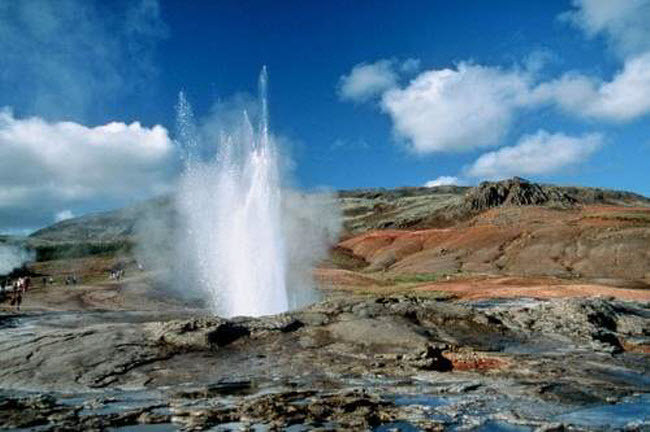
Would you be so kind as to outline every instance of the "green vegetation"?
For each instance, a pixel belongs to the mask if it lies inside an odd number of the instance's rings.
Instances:
[[[130,253],[134,246],[132,242],[127,240],[118,240],[120,241],[102,242],[73,242],[46,244],[38,244],[33,247],[36,254],[36,261],[46,261],[64,259],[78,258],[93,255],[106,255],[110,256],[121,255]]]
[[[329,259],[332,265],[336,268],[348,270],[358,270],[362,269],[369,264],[361,258],[356,256],[349,251],[339,247],[337,247],[330,250]]]
[[[611,220],[615,220],[627,222],[646,223],[650,223],[650,213],[646,212],[631,212],[629,213],[599,213],[591,214],[584,216],[587,218],[591,218]]]
[[[438,272],[434,273],[420,273],[406,274],[402,274],[395,276],[391,279],[393,283],[399,284],[414,283],[434,282],[446,278],[444,277],[448,275],[445,273],[441,273]]]
[[[350,292],[355,296],[377,298],[375,297],[407,296],[431,300],[444,301],[450,300],[454,298],[454,294],[448,292],[436,290],[414,290],[410,287],[396,285],[394,286],[389,286],[355,287],[341,292]]]

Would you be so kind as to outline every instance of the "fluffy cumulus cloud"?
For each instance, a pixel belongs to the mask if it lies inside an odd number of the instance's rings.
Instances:
[[[603,137],[599,134],[591,134],[575,137],[565,135],[561,133],[551,134],[543,129],[534,134],[522,137],[516,145],[483,154],[470,166],[465,171],[465,175],[477,178],[500,179],[514,176],[541,175],[553,173],[572,165],[585,161],[597,150],[603,145]]]
[[[426,182],[424,186],[427,187],[447,186],[450,185],[463,185],[464,181],[457,177],[453,176],[441,176],[433,180]]]
[[[574,73],[569,73],[556,80],[541,84],[534,90],[534,99],[543,102],[548,102],[556,104],[566,111],[580,116],[619,122],[631,120],[650,113],[650,52],[626,60],[622,69],[609,81],[602,81],[596,78]]]
[[[166,129],[160,126],[145,127],[138,123],[126,124],[116,122],[90,128],[74,122],[49,122],[39,118],[17,119],[10,110],[5,109],[0,112],[0,182],[3,186],[0,192],[0,226],[9,226],[17,224],[27,227],[50,222],[52,218],[52,211],[59,212],[55,217],[62,218],[71,215],[70,207],[105,202],[116,204],[123,203],[127,200],[147,197],[167,190],[172,169],[174,148]]]
[[[387,90],[397,86],[401,75],[405,75],[415,72],[419,67],[419,60],[415,59],[408,59],[402,62],[392,59],[382,59],[372,63],[362,63],[353,67],[350,73],[341,77],[339,83],[339,96],[344,100],[359,102],[367,101],[380,95]]]
[[[599,35],[605,36],[612,49],[622,57],[634,56],[644,52],[650,50],[650,4],[650,0],[573,0],[573,9],[561,15],[561,19],[569,22],[584,31],[587,36],[592,38]]]
[[[501,145],[514,119],[522,110],[534,110],[544,106],[557,107],[560,111],[578,119],[595,119],[615,123],[628,122],[650,115],[650,4],[650,0],[573,0],[572,9],[560,15],[561,20],[579,29],[588,37],[602,36],[621,59],[621,68],[611,77],[588,76],[578,71],[569,71],[551,80],[541,81],[537,73],[548,57],[548,53],[532,53],[521,67],[500,68],[463,62],[454,68],[426,70],[422,72],[406,85],[400,85],[394,63],[385,60],[377,63],[357,65],[342,81],[341,93],[345,100],[367,101],[380,94],[379,103],[383,111],[392,119],[394,135],[416,153],[452,152]]]
[[[365,101],[382,93],[388,89],[393,87],[397,84],[398,76],[393,67],[391,60],[381,60],[374,63],[366,63],[355,65],[349,74],[341,77],[339,85],[339,93],[341,98],[345,100],[358,101]]]
[[[512,68],[506,69],[461,62],[455,69],[435,69],[423,72],[416,77],[405,87],[393,86],[383,92],[380,103],[382,110],[390,116],[395,135],[417,153],[465,151],[481,147],[498,146],[509,130],[513,120],[521,110],[538,108],[543,105],[552,105],[573,116],[615,122],[626,122],[650,114],[650,52],[630,58],[624,62],[622,69],[608,81],[574,72],[567,73],[556,79],[545,82],[536,82],[534,73],[524,68]]]
[[[421,73],[404,88],[393,88],[384,93],[381,102],[382,109],[391,117],[396,135],[410,143],[413,150],[418,153],[467,150],[479,147],[498,145],[508,129],[516,109],[526,104],[529,91],[529,74],[516,70],[508,70],[465,63],[460,63],[456,69],[431,70]]]
[[[650,113],[650,0],[573,0],[573,9],[561,15],[561,19],[572,24],[583,31],[587,37],[593,38],[597,36],[603,36],[614,52],[623,59],[621,68],[609,81],[572,72],[550,82],[540,84],[535,93],[537,100],[555,103],[567,112],[585,117],[619,122],[632,120]]]

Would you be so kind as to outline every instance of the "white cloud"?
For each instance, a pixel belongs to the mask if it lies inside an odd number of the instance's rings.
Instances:
[[[384,59],[373,63],[364,63],[354,66],[350,73],[341,77],[339,84],[339,94],[342,99],[362,102],[370,99],[397,85],[398,76],[394,69],[394,61]]]
[[[539,74],[541,72],[551,63],[557,62],[558,58],[556,54],[551,51],[547,49],[536,49],[529,53],[523,60],[523,66],[526,71],[533,75]]]
[[[174,148],[166,130],[163,126],[144,127],[138,123],[127,124],[115,122],[101,126],[89,127],[73,122],[48,122],[38,118],[17,119],[9,109],[0,110],[0,183],[4,186],[0,190],[0,206],[5,224],[23,223],[40,215],[42,221],[46,221],[46,214],[57,208],[66,209],[87,203],[107,200],[113,204],[144,197],[165,191],[168,185]]]
[[[650,49],[650,0],[573,0],[574,9],[561,15],[561,19],[570,22],[585,32],[588,37],[594,37],[601,34],[606,37],[611,48],[621,57],[626,57],[639,54]]]
[[[72,219],[75,215],[69,210],[62,210],[64,211],[57,212],[55,215],[55,222],[60,222],[68,219]]]
[[[573,0],[573,9],[563,14],[559,17],[579,28],[589,37],[603,36],[617,55],[623,59],[622,69],[609,81],[574,73],[569,73],[554,81],[540,85],[536,92],[537,97],[555,102],[566,111],[582,116],[613,121],[627,121],[650,113],[650,0]]]
[[[338,87],[339,95],[342,100],[348,100],[358,102],[364,102],[379,96],[386,91],[397,86],[401,76],[416,73],[420,66],[420,60],[410,58],[400,62],[395,59],[382,59],[372,63],[361,63],[354,66],[348,75],[344,75],[340,78]]]
[[[611,81],[603,82],[597,79],[574,73],[566,74],[559,79],[539,85],[534,92],[536,100],[554,102],[568,112],[582,116],[614,121],[628,121],[643,115],[650,113],[650,52],[628,59],[625,63],[622,70],[615,75]]]
[[[603,145],[603,137],[599,134],[589,134],[578,137],[572,137],[560,133],[552,134],[540,129],[536,134],[523,136],[515,146],[502,148],[482,155],[469,167],[465,171],[466,175],[477,178],[497,179],[508,178],[513,176],[540,175],[556,172],[567,167],[584,161]]]
[[[543,58],[536,60],[529,58],[528,68],[501,68],[461,63],[454,69],[429,70],[421,73],[403,88],[396,85],[384,91],[380,103],[382,110],[390,116],[395,136],[405,142],[416,153],[448,152],[471,150],[476,148],[501,145],[514,119],[522,110],[539,108],[542,104],[551,104],[574,116],[616,122],[630,121],[650,113],[650,52],[626,60],[622,68],[612,79],[608,81],[574,72],[567,73],[555,80],[540,83],[535,81],[535,72]]]
[[[429,181],[424,184],[425,187],[432,187],[452,185],[463,185],[464,181],[457,177],[453,176],[441,176],[433,180]]]
[[[393,88],[383,94],[381,105],[384,111],[390,115],[396,135],[409,141],[414,151],[420,153],[444,151],[459,151],[499,144],[510,125],[516,109],[527,104],[530,78],[526,72],[462,63],[455,69],[432,70],[421,73],[405,88]]]
[[[631,121],[650,114],[650,13],[650,0],[574,0],[572,10],[561,15],[561,19],[578,27],[589,37],[604,36],[611,46],[622,59],[621,68],[611,78],[586,75],[577,71],[567,72],[552,80],[542,81],[538,73],[553,56],[547,51],[532,52],[521,66],[504,68],[485,66],[463,62],[454,68],[434,69],[422,72],[406,85],[400,85],[396,66],[389,60],[356,66],[348,76],[343,77],[341,93],[344,99],[367,101],[381,93],[380,107],[392,120],[394,135],[416,153],[451,152],[501,145],[514,120],[522,111],[539,109],[542,105],[551,105],[572,116],[614,122]],[[350,84],[349,90],[343,84]]]

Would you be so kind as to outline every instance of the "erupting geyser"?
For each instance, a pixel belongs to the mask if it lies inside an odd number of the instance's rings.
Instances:
[[[181,180],[177,203],[182,226],[179,239],[184,267],[189,275],[184,280],[204,291],[214,312],[224,316],[273,314],[285,311],[299,303],[287,288],[289,257],[287,242],[286,205],[280,183],[278,149],[269,131],[267,101],[267,74],[263,68],[259,81],[259,110],[257,123],[253,125],[246,112],[242,111],[237,122],[221,131],[215,156],[205,161],[203,140],[194,123],[190,106],[181,92],[178,106],[179,140],[184,150],[185,167]]]

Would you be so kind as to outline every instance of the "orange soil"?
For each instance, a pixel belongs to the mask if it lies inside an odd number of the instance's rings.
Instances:
[[[368,262],[370,271],[386,270],[396,273],[435,273],[448,274],[460,271],[471,274],[521,274],[567,278],[616,279],[650,283],[650,263],[647,258],[647,246],[650,242],[650,208],[603,206],[586,206],[577,209],[559,210],[540,207],[507,207],[488,210],[471,220],[450,228],[410,230],[378,230],[364,233],[343,241],[337,246]]]
[[[348,286],[363,287],[385,285],[382,281],[360,273],[348,270],[340,269],[323,268],[321,269],[315,269],[313,273],[315,279],[319,284],[334,287],[344,287]]]
[[[648,344],[639,344],[631,343],[627,341],[623,341],[623,347],[625,351],[630,352],[646,354],[650,354],[650,345]]]
[[[546,228],[550,231],[561,229],[574,231],[579,227],[587,227],[591,226],[616,228],[635,225],[633,220],[616,219],[617,215],[634,214],[650,216],[650,209],[638,207],[594,206],[586,206],[578,210],[556,210],[537,207],[515,208],[497,208],[489,210],[476,217],[470,225],[461,225],[452,228],[438,229],[425,229],[413,231],[401,230],[383,230],[371,231],[345,240],[338,245],[371,262],[373,257],[389,250],[395,254],[398,260],[417,251],[434,247],[450,249],[466,248],[473,250],[510,240],[521,234],[522,230]]]
[[[452,362],[453,370],[460,371],[479,370],[484,371],[498,369],[503,369],[510,366],[510,362],[503,358],[488,356],[484,354],[475,352],[465,353],[445,352],[444,356]]]
[[[541,299],[602,296],[634,301],[650,301],[650,289],[644,289],[622,288],[594,283],[581,283],[562,279],[538,277],[479,276],[438,282],[425,283],[403,288],[415,292],[435,291],[449,293],[456,299],[471,300],[498,298],[534,298]],[[315,270],[315,278],[323,288],[350,289],[362,287],[368,289],[377,288],[378,293],[383,288],[393,286],[397,288],[401,285],[392,285],[389,281],[353,271],[327,268]]]
[[[542,299],[558,298],[603,296],[635,301],[650,301],[650,289],[637,289],[619,288],[595,284],[578,284],[563,282],[559,280],[528,279],[518,278],[499,277],[495,278],[455,281],[421,285],[413,289],[417,291],[441,291],[453,294],[456,298],[474,300],[478,299],[526,297]]]

